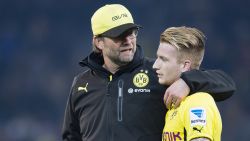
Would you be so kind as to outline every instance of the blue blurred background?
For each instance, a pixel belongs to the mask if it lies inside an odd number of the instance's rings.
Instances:
[[[158,46],[159,36],[164,29],[171,26],[180,26],[185,25],[199,28],[206,34],[207,38],[205,58],[203,62],[203,67],[208,69],[221,69],[231,75],[236,82],[238,89],[234,96],[229,99],[218,104],[223,120],[223,128],[222,141],[249,141],[250,135],[250,124],[249,95],[250,79],[249,75],[250,69],[250,12],[249,8],[250,4],[250,0],[181,0],[127,0],[105,1],[83,0],[0,0],[0,96],[0,141],[61,141],[60,135],[65,105],[74,75],[81,71],[82,67],[78,66],[78,62],[86,56],[91,50],[92,33],[91,30],[90,19],[95,10],[106,3],[121,3],[128,7],[133,15],[136,22],[144,27],[139,33],[138,42],[145,50],[146,55],[154,57]]]

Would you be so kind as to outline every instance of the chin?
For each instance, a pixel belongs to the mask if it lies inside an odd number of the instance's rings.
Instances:
[[[158,80],[159,84],[164,85],[165,84],[163,80],[160,79]]]
[[[127,55],[129,56],[124,56],[121,58],[119,59],[123,62],[131,62],[132,61],[134,56],[132,55]]]
[[[159,84],[168,86],[172,84],[167,80],[159,79],[158,83],[159,81]]]

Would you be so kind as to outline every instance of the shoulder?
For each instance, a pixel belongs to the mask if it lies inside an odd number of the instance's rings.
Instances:
[[[194,101],[198,103],[203,103],[209,101],[214,101],[213,97],[208,93],[204,92],[198,92],[196,93],[195,93],[189,96],[184,100],[187,101]]]
[[[91,69],[87,68],[89,69],[85,69],[77,74],[76,76],[75,74],[75,79],[79,79],[87,76],[91,74],[91,72],[92,74]]]
[[[76,85],[89,78],[90,76],[91,78],[91,73],[94,73],[89,69],[85,69],[85,70],[81,72],[74,76],[73,83],[72,84],[72,88],[75,87],[76,87]]]
[[[208,109],[215,108],[216,106],[216,104],[213,98],[210,94],[203,92],[199,92],[195,93],[187,97],[186,98],[181,104],[181,107],[182,105],[184,111],[190,111],[190,109],[195,109],[199,108],[204,109]]]

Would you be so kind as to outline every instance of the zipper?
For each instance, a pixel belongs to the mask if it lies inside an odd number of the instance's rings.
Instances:
[[[118,119],[117,119],[120,123],[123,119],[123,89],[124,81],[123,80],[119,80],[118,83],[118,92],[117,105],[117,109],[118,117],[117,115]]]

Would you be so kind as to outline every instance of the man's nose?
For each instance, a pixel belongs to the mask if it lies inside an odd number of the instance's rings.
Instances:
[[[153,69],[157,70],[159,68],[158,65],[158,59],[156,59],[152,67]]]

